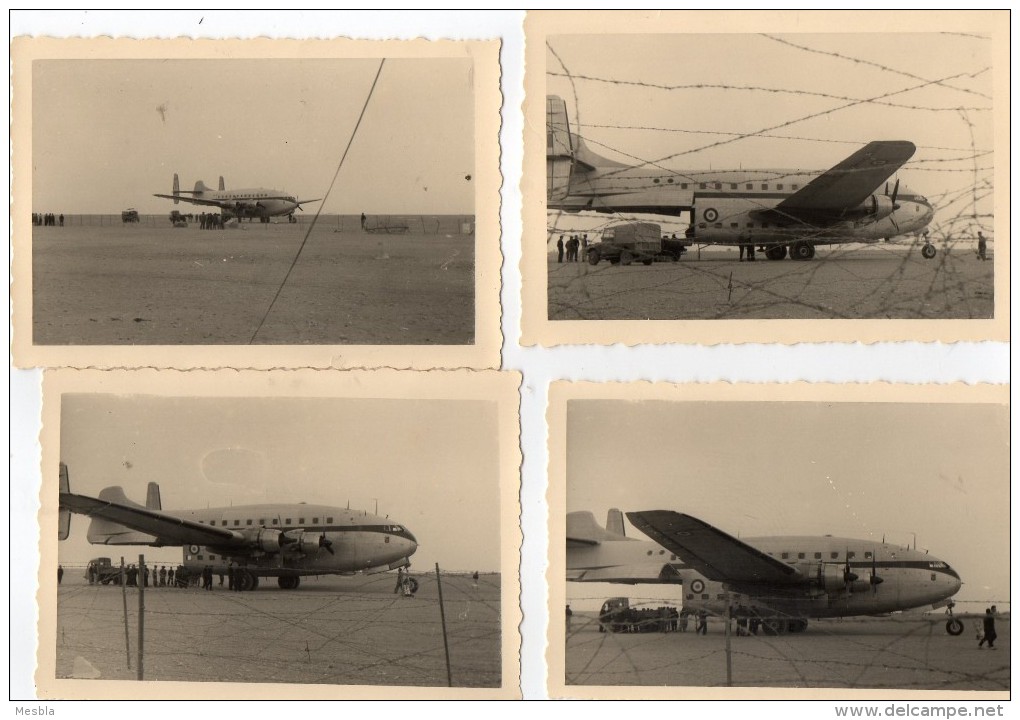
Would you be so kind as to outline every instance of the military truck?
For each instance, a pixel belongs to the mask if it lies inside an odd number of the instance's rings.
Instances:
[[[136,223],[140,222],[140,216],[138,211],[132,208],[130,208],[121,212],[122,223]]]
[[[687,248],[681,240],[661,237],[661,226],[654,223],[632,222],[609,227],[603,233],[601,243],[590,245],[587,251],[587,259],[590,265],[596,265],[604,258],[612,264],[631,265],[635,260],[649,266],[656,261],[678,261]]]
[[[106,557],[100,557],[90,560],[87,567],[85,576],[91,584],[99,583],[104,585],[112,583],[116,585],[120,585],[120,567],[113,565],[110,558]]]

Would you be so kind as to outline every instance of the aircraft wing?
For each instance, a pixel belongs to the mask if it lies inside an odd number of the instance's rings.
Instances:
[[[800,584],[808,580],[799,571],[787,564],[694,517],[672,511],[657,510],[626,513],[633,525],[710,580],[738,584]]]
[[[229,204],[222,201],[218,201],[188,197],[182,194],[177,196],[173,195],[158,194],[154,194],[155,197],[182,201],[194,204],[219,207],[233,207]]]
[[[836,215],[859,206],[885,181],[909,160],[915,152],[915,145],[908,141],[873,141],[819,176],[778,204],[772,211],[797,218],[805,216]]]
[[[217,528],[179,518],[132,503],[118,486],[102,490],[98,499],[62,491],[59,496],[60,509],[84,515],[106,519],[126,527],[155,537],[166,545],[231,545],[243,539],[228,528]]]

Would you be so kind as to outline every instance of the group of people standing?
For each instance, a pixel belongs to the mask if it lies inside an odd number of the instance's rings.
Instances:
[[[59,226],[63,227],[65,218],[62,213],[58,216],[52,213],[32,213],[32,219],[33,225],[40,226]]]
[[[557,240],[558,263],[564,262],[564,253],[566,253],[566,262],[577,262],[586,256],[589,243],[587,234],[579,235],[571,235],[568,240],[564,243],[564,236],[562,233]]]
[[[212,213],[203,213],[199,214],[200,229],[224,229],[224,218],[222,214]]]

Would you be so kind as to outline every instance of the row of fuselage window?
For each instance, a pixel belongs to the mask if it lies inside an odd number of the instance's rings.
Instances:
[[[802,560],[807,559],[807,553],[803,552],[794,553],[790,552],[781,552],[780,557],[784,560],[791,560],[795,554],[797,559]],[[829,560],[839,560],[840,553],[832,550],[829,554]],[[850,551],[846,553],[846,559],[851,560],[855,559],[857,555],[855,551]],[[824,554],[821,552],[814,552],[812,557],[816,560],[822,560]],[[864,551],[864,559],[872,559],[873,553],[870,551]],[[677,555],[671,553],[670,558],[671,561],[678,561]],[[658,555],[665,555],[665,550],[659,550]],[[775,552],[767,552],[769,556],[775,557]],[[646,555],[652,555],[654,551],[648,550]]]
[[[711,184],[713,189],[719,190],[723,190],[723,183],[717,182]],[[696,183],[679,183],[680,190],[685,190]],[[710,183],[698,183],[698,189],[703,190],[709,189]],[[761,191],[767,191],[771,188],[768,183],[763,183],[759,186]],[[739,190],[739,183],[729,183],[729,190]],[[774,190],[784,190],[785,184],[779,183],[774,186]],[[744,190],[754,190],[754,183],[746,183]],[[789,190],[796,191],[800,186],[796,184],[791,184]],[[671,178],[666,178],[666,184],[673,184],[674,180]],[[661,180],[657,178],[653,179],[653,184],[660,184]]]
[[[268,526],[277,526],[281,524],[277,519],[270,519]],[[260,518],[257,523],[257,526],[267,527],[266,519]],[[252,518],[244,520],[245,526],[252,526],[256,524]],[[282,524],[284,526],[289,526],[294,525],[291,518],[287,518]],[[320,518],[314,516],[311,520],[311,525],[318,525]],[[326,517],[324,522],[328,525],[333,525],[333,517]],[[241,519],[233,519],[233,527],[239,527],[241,524]],[[220,520],[219,525],[225,527],[229,525],[231,521],[225,520]],[[301,526],[305,525],[305,518],[298,518],[297,526]],[[208,524],[211,526],[216,526],[218,521],[209,519]],[[204,520],[197,521],[202,524],[207,524]]]
[[[728,226],[732,229],[739,229],[739,223],[733,222]],[[708,223],[702,222],[698,224],[698,228],[704,229],[708,227]],[[720,229],[723,227],[723,223],[718,222],[713,224],[713,227]],[[756,228],[755,223],[750,223],[746,223],[746,228]],[[760,228],[767,229],[770,227],[768,223],[761,223]],[[776,228],[781,228],[782,226],[777,225]]]

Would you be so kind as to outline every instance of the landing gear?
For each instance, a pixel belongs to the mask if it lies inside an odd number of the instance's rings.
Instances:
[[[799,241],[790,246],[790,254],[793,259],[798,260],[809,260],[813,258],[815,254],[814,246],[807,242],[803,241]]]
[[[767,259],[776,261],[779,260],[783,260],[787,255],[787,247],[784,245],[775,246],[769,247],[765,252]]]
[[[928,259],[933,259],[936,255],[936,249],[934,245],[930,243],[926,242],[922,247],[921,252],[923,258]]]
[[[294,575],[282,575],[278,577],[278,584],[281,589],[288,590],[294,590],[300,585],[300,576]]]
[[[249,591],[257,589],[259,583],[258,576],[247,570],[240,570],[235,578],[235,582],[239,583],[241,591]]]
[[[785,634],[787,630],[787,621],[780,619],[766,619],[762,621],[762,627],[766,635],[772,636]]]
[[[809,622],[805,619],[797,619],[789,621],[788,626],[789,632],[794,633],[798,633],[806,631]]]
[[[947,633],[952,636],[959,636],[964,630],[964,625],[962,621],[953,616],[953,609],[956,602],[950,601],[946,611],[948,618],[945,625]]]

